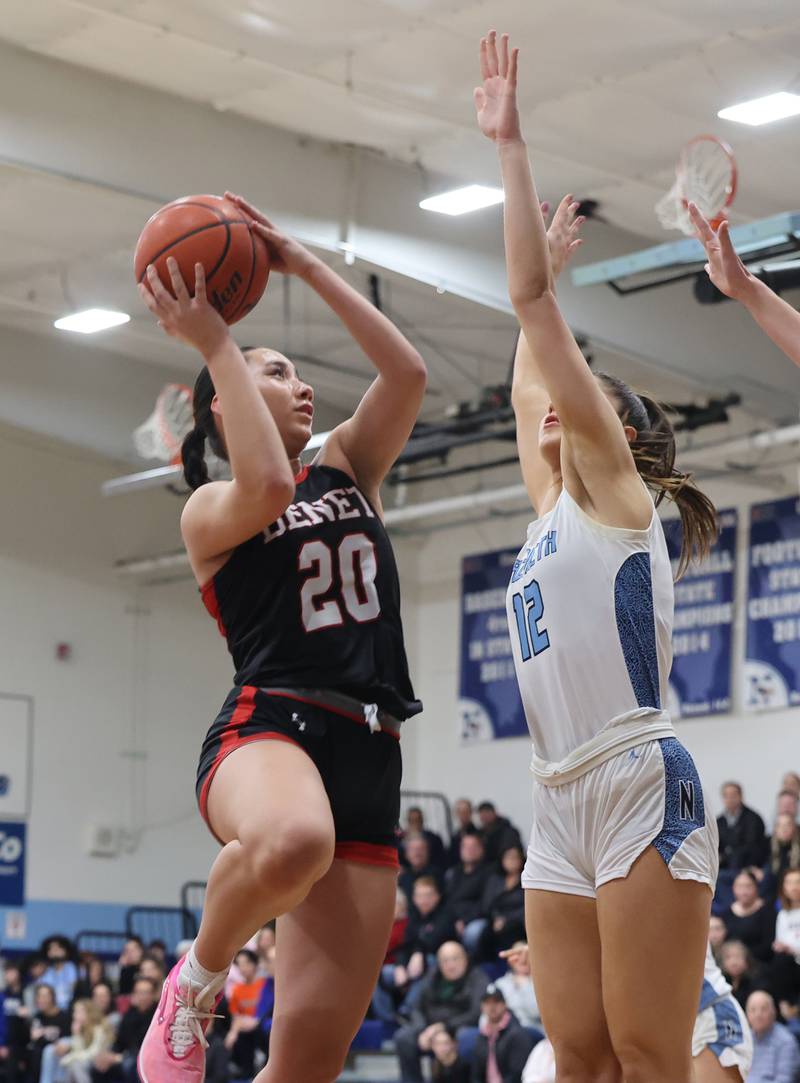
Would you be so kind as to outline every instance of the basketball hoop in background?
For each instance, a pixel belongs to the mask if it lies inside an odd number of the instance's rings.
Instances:
[[[133,437],[136,450],[143,459],[154,459],[175,465],[181,462],[181,445],[184,438],[193,426],[192,393],[190,388],[184,385],[171,383],[163,388],[157,399],[154,411],[134,432]]]
[[[689,141],[682,150],[676,168],[676,180],[669,192],[657,203],[655,210],[664,229],[678,229],[692,237],[695,233],[688,211],[688,202],[693,201],[715,229],[724,218],[726,209],[732,204],[736,194],[738,173],[735,157],[729,144],[712,135],[701,135]]]

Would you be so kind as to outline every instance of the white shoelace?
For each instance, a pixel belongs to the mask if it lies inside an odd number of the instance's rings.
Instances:
[[[195,1041],[199,1041],[204,1049],[208,1047],[202,1025],[203,1021],[221,1017],[211,1012],[202,1010],[195,1005],[197,1001],[203,1001],[211,991],[211,985],[207,986],[198,993],[194,992],[190,984],[187,990],[182,989],[179,984],[176,997],[177,1007],[174,1021],[170,1027],[170,1042],[174,1055],[180,1058],[186,1055]]]
[[[371,733],[378,732],[381,728],[379,717],[379,707],[375,704],[364,704],[364,712],[365,720],[369,726]]]

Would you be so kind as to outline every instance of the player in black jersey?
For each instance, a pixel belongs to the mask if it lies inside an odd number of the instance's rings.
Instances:
[[[270,248],[272,270],[299,276],[330,306],[379,372],[352,417],[333,431],[310,467],[301,468],[300,456],[312,432],[313,392],[286,357],[265,347],[240,352],[223,321],[208,302],[200,266],[192,299],[174,261],[170,265],[174,298],[149,267],[142,297],[165,331],[200,351],[206,360],[194,392],[195,427],[183,445],[185,479],[194,490],[181,515],[182,536],[206,606],[225,635],[236,668],[235,685],[202,746],[197,787],[201,813],[223,847],[211,868],[200,932],[190,953],[171,972],[140,1055],[139,1072],[145,1083],[199,1083],[204,1073],[203,1032],[237,950],[267,921],[278,916],[277,1001],[263,1083],[330,1083],[338,1077],[352,1038],[364,1017],[383,959],[394,913],[397,861],[395,841],[401,771],[399,729],[402,720],[421,711],[407,675],[396,564],[382,520],[379,487],[410,434],[425,391],[426,371],[421,357],[389,320],[300,244],[286,236],[243,199],[231,195]],[[231,464],[233,481],[209,481],[203,457],[206,442]]]

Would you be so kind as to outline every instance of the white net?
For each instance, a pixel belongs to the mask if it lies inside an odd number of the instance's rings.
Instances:
[[[666,229],[678,229],[690,236],[694,236],[694,228],[688,213],[687,205],[689,201],[694,201],[702,213],[711,221],[718,219],[723,210],[732,202],[736,186],[736,167],[732,152],[722,141],[710,136],[701,136],[691,141],[684,148],[678,163],[675,182],[669,191],[657,203],[655,209],[661,225]]]
[[[134,432],[133,437],[136,449],[141,458],[154,459],[164,463],[174,463],[179,461],[181,444],[183,439],[193,426],[192,395],[191,391],[187,386],[176,384],[168,384],[162,390],[158,397],[154,411]]]

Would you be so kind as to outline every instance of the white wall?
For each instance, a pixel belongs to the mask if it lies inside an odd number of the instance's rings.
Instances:
[[[414,575],[414,606],[408,607],[406,621],[413,647],[411,658],[416,691],[425,703],[425,714],[405,726],[406,785],[422,789],[443,790],[452,800],[460,796],[494,799],[501,810],[511,816],[525,835],[530,825],[530,745],[527,737],[461,746],[458,713],[461,557],[479,552],[522,545],[529,516],[521,515],[406,539],[399,547],[405,564],[404,591]],[[720,810],[719,785],[727,778],[742,780],[746,799],[770,824],[777,790],[783,770],[800,768],[800,710],[792,709],[753,715],[742,712],[737,667],[734,671],[734,714],[677,722],[677,733],[695,758],[709,800],[716,813]],[[719,507],[740,506],[740,546],[745,546],[748,504],[784,495],[740,482],[734,487],[719,484],[704,486]],[[739,610],[746,587],[746,556],[743,548],[739,559]],[[743,628],[740,620],[735,630],[734,663],[741,655]]]

